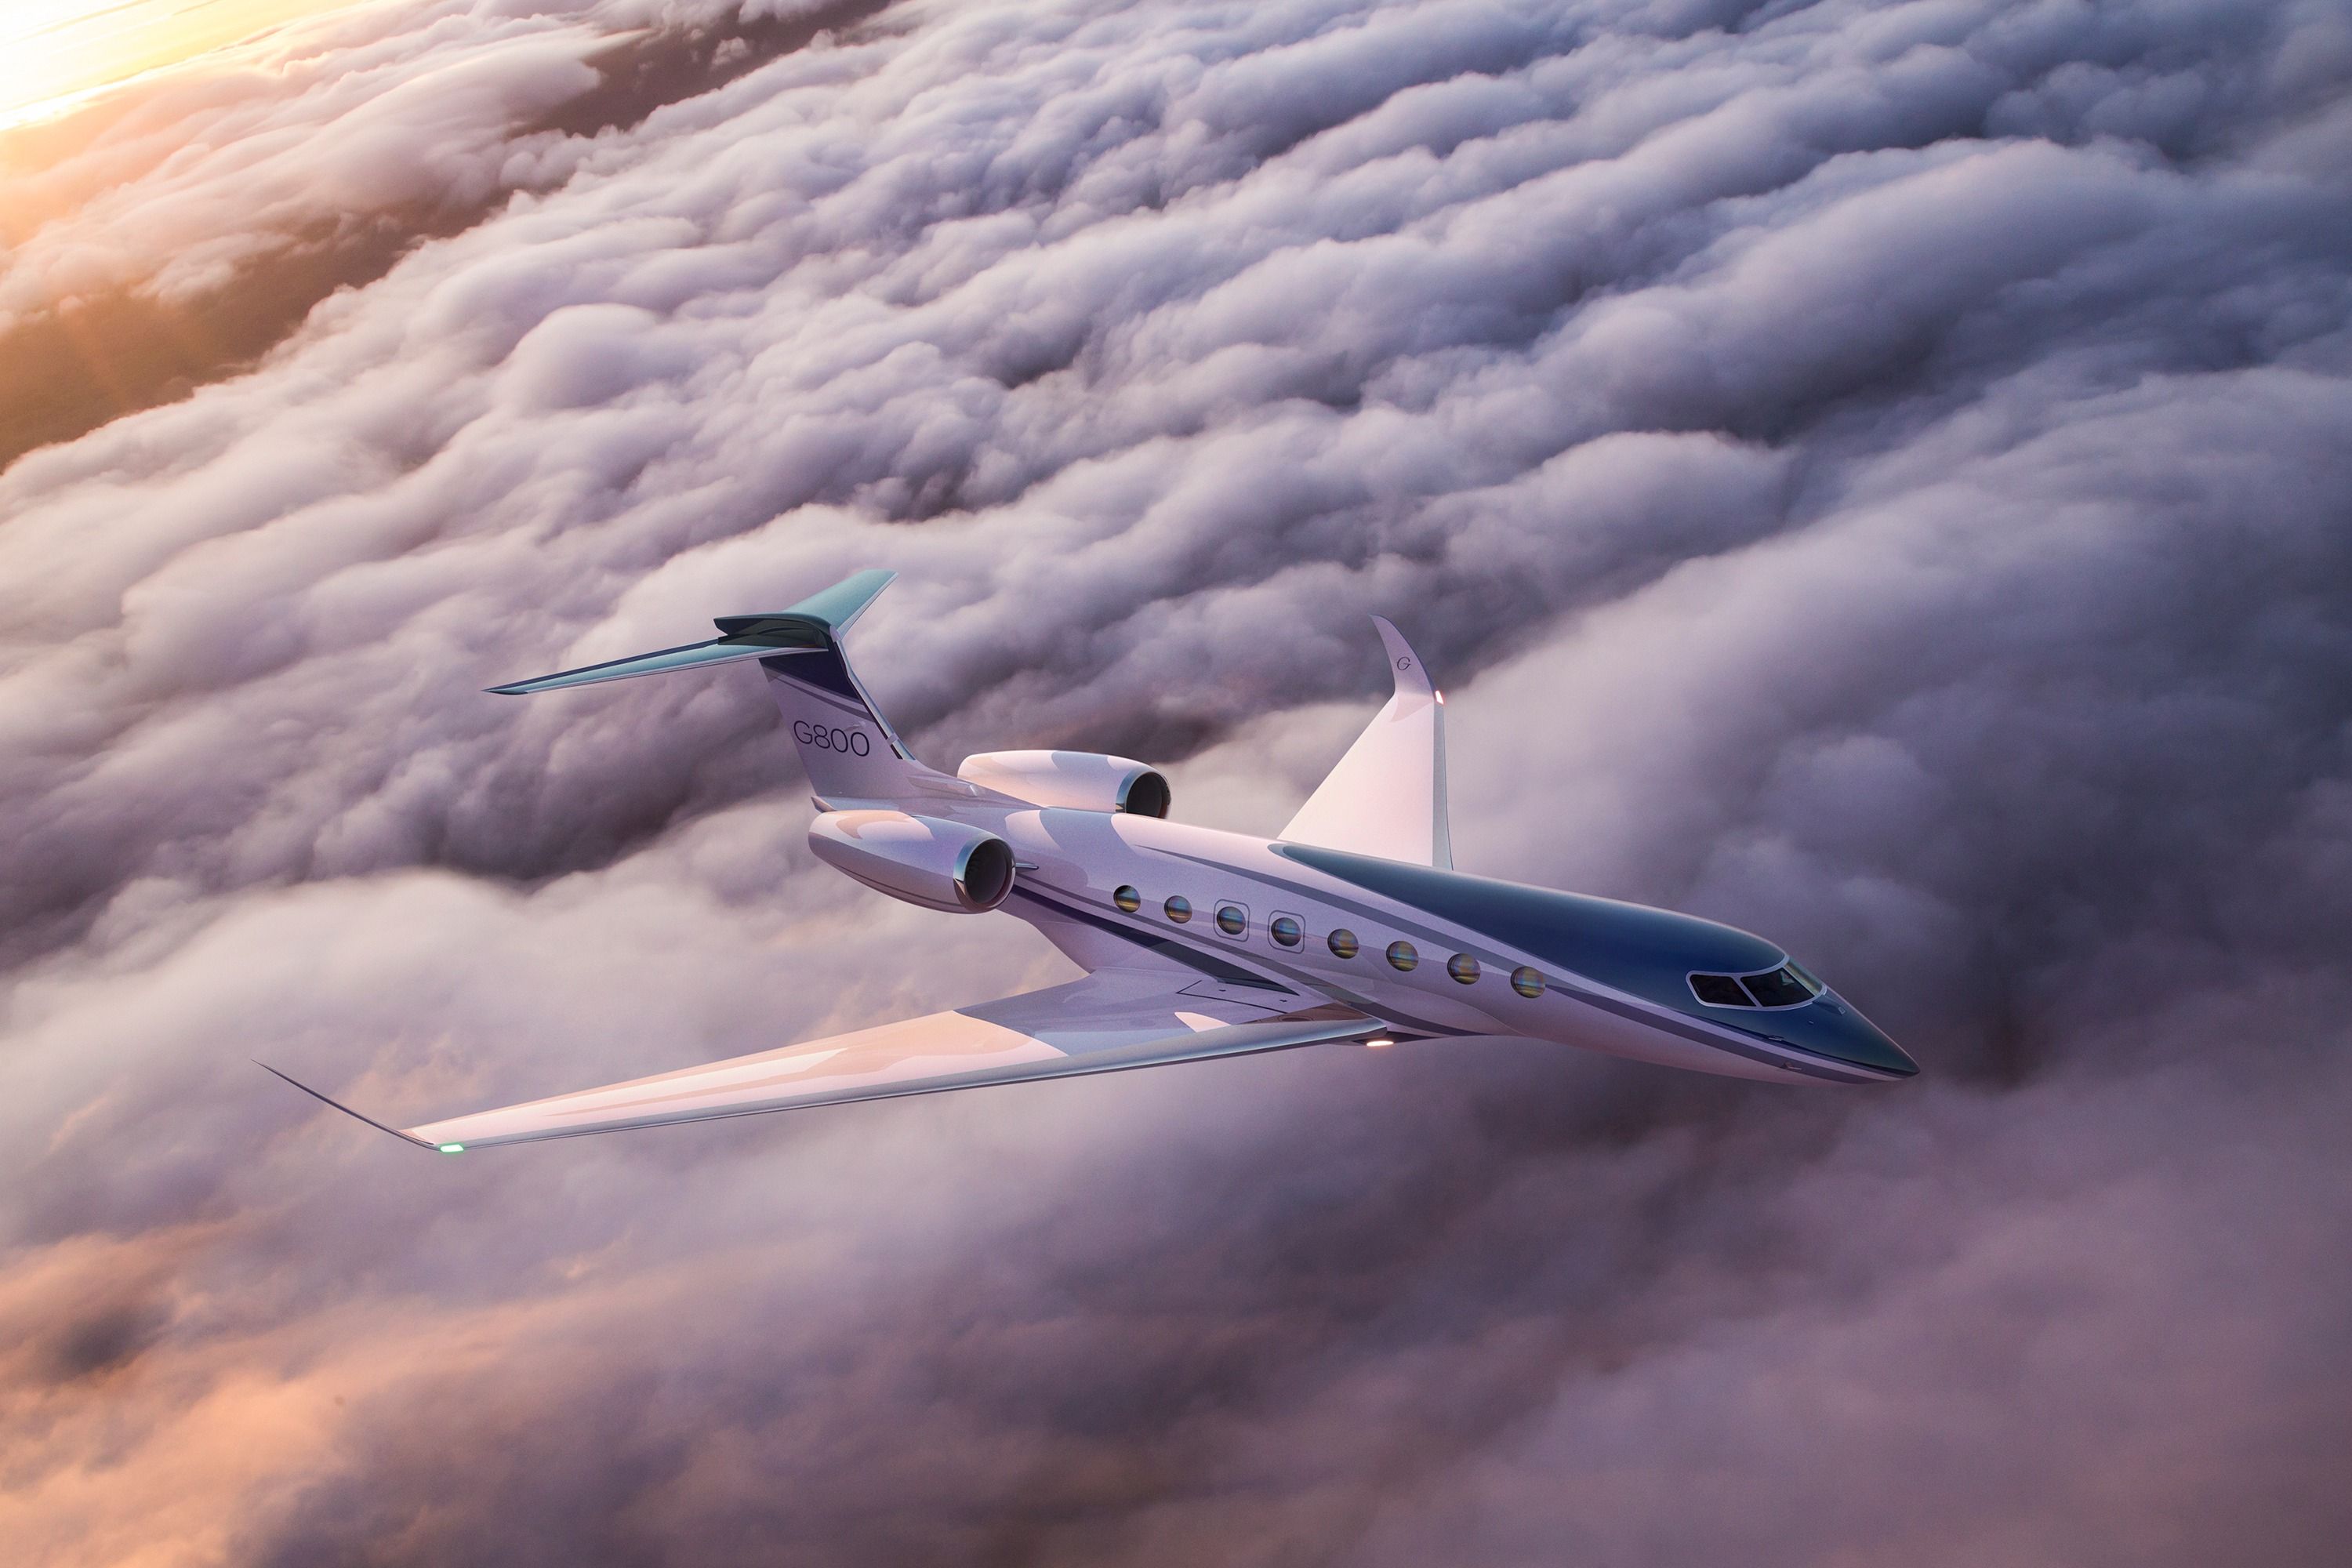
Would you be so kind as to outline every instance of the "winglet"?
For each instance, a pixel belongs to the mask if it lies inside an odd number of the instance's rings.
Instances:
[[[1432,698],[1434,694],[1433,686],[1423,665],[1398,629],[1386,618],[1374,615],[1371,619],[1385,646],[1398,697]]]
[[[1443,726],[1443,702],[1419,658],[1391,622],[1372,616],[1387,652],[1394,694],[1278,837],[1282,839],[1440,868],[1452,867]]]
[[[331,1107],[366,1124],[417,1147],[446,1152],[462,1152],[462,1145],[436,1145],[409,1132],[389,1126],[350,1108],[270,1066],[257,1059],[255,1063],[305,1093]]]

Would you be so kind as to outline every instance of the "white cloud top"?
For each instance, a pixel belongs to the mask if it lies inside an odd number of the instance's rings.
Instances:
[[[0,1532],[33,1560],[760,1561],[782,1538],[809,1561],[2284,1563],[2342,1537],[2345,1242],[2347,737],[2352,28],[2327,5],[911,5],[817,12],[650,4],[367,5],[14,143],[0,343],[100,410],[69,427],[26,378],[0,491]],[[1016,926],[884,907],[803,853],[803,792],[757,681],[719,674],[508,701],[481,686],[691,639],[869,564],[904,574],[856,634],[860,669],[920,752],[1071,744],[1178,763],[1177,814],[1277,826],[1387,688],[1364,615],[1393,617],[1447,688],[1458,864],[1727,917],[1783,941],[1915,1048],[1920,1084],[1833,1104],[1506,1049],[1295,1058],[437,1162],[322,1119],[247,1062],[259,1054],[406,1122],[1042,984],[1058,963]],[[139,310],[196,342],[133,387],[59,345]]]

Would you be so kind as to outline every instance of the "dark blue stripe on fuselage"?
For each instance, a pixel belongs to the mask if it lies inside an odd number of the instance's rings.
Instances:
[[[1804,1076],[1843,1083],[1885,1082],[1882,1072],[1853,1069],[1854,1064],[1809,1051],[1804,1045],[1713,1019],[1691,1019],[1673,1009],[1663,1013],[1627,1004],[1553,975],[1545,977],[1548,990],[1601,1010],[1705,1047]],[[1349,910],[1376,924],[1438,945],[1456,940],[1412,918],[1422,912],[1409,904],[1383,909],[1257,868],[1244,873],[1258,881],[1327,906]],[[1460,1034],[1461,1030],[1416,1023],[1389,1005],[1351,998],[1349,1004],[1433,1034]],[[1151,852],[1221,872],[1234,869],[1225,862],[1171,849],[1155,848]],[[1330,994],[1339,994],[1325,979],[1302,973],[1298,984]],[[1278,855],[1295,846],[1271,845]],[[1799,1053],[1793,1061],[1785,1050]],[[1768,1043],[1749,1045],[1749,1038]],[[1276,964],[1286,973],[1290,966]]]
[[[1668,1011],[1664,1017],[1551,980],[1550,988],[1653,1027],[1777,1066],[1851,1082],[1911,1075],[1917,1069],[1900,1048],[1856,1014],[1799,1017],[1812,1006],[1766,1013],[1799,1038],[1767,1032],[1735,1018],[1698,1016],[1685,976],[1695,969],[1740,973],[1778,965],[1786,956],[1767,940],[1700,917],[1315,847],[1284,843],[1271,846],[1275,853],[1527,954],[1559,971],[1588,975]],[[1726,1038],[1713,1030],[1728,1031],[1802,1054],[1801,1063]]]

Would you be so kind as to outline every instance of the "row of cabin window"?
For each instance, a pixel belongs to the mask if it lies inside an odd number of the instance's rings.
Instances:
[[[1267,923],[1268,937],[1278,946],[1294,950],[1302,944],[1305,933],[1297,917],[1278,914]],[[1237,938],[1246,934],[1247,914],[1239,905],[1228,903],[1218,906],[1214,919],[1220,931]],[[1413,944],[1401,938],[1388,944],[1384,955],[1390,965],[1403,973],[1417,968],[1420,957]],[[1343,961],[1354,960],[1361,951],[1357,935],[1340,927],[1329,932],[1325,942],[1333,956]],[[1448,975],[1462,984],[1475,984],[1481,976],[1481,964],[1468,953],[1454,953],[1445,963]],[[1510,973],[1511,985],[1519,994],[1531,998],[1543,994],[1545,978],[1532,967],[1519,966]],[[1194,912],[1189,900],[1181,895],[1171,895],[1164,901],[1163,911],[1171,922],[1189,923]],[[1122,885],[1114,891],[1113,901],[1123,912],[1133,914],[1141,908],[1141,895],[1136,887]]]

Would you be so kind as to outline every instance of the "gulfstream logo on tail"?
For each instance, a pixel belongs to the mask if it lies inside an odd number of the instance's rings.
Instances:
[[[1394,686],[1390,700],[1275,841],[1171,823],[1165,777],[1134,759],[1066,751],[1006,751],[968,757],[952,778],[914,761],[850,669],[840,639],[893,576],[862,572],[780,613],[720,618],[718,638],[491,689],[518,695],[757,658],[824,808],[808,833],[816,857],[872,889],[930,910],[1023,919],[1088,973],[1069,984],[687,1069],[386,1131],[441,1152],[827,1104],[1089,1074],[1324,1044],[1372,1046],[1486,1036],[1587,1048],[1668,1066],[1777,1082],[1882,1085],[1914,1076],[1916,1065],[1853,1006],[1766,938],[1683,914],[1469,875],[1452,868],[1441,696],[1397,628],[1374,616]]]

